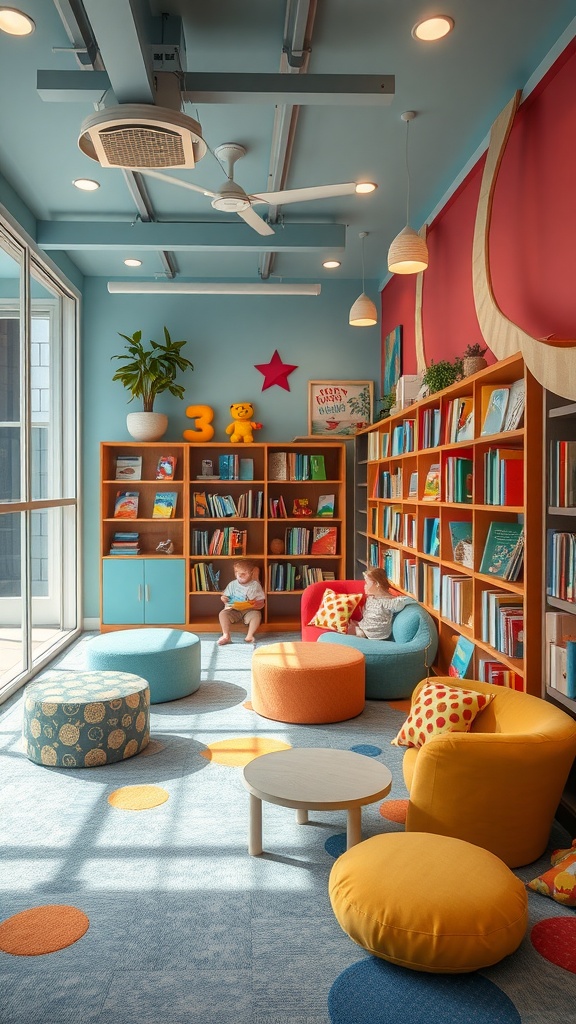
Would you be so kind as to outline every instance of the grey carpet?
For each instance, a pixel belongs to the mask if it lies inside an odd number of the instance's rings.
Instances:
[[[401,770],[402,751],[389,745],[405,716],[384,702],[369,702],[359,718],[330,726],[296,726],[266,721],[242,706],[250,696],[251,649],[237,634],[232,645],[219,649],[212,634],[202,636],[202,685],[194,695],[175,702],[151,706],[152,742],[148,752],[120,764],[85,770],[49,769],[30,763],[20,750],[21,693],[0,709],[0,867],[1,920],[29,907],[47,903],[69,903],[82,909],[91,920],[87,934],[71,947],[42,957],[16,957],[0,952],[0,1023],[5,1024],[306,1024],[328,1024],[327,995],[339,973],[366,955],[342,933],[331,911],[326,884],[333,861],[323,846],[328,838],[345,830],[345,813],[313,813],[309,826],[296,825],[293,810],[263,805],[264,855],[258,859],[247,856],[248,795],[241,782],[241,769],[212,764],[199,754],[208,742],[244,735],[270,736],[297,746],[350,747],[361,743],[379,746],[394,778],[391,799],[406,797]],[[572,1016],[575,976],[541,960],[527,936],[518,952],[484,974],[505,990],[518,1008],[523,1024],[545,1024]],[[119,786],[150,783],[162,786],[171,794],[168,802],[152,810],[132,814],[112,809],[105,798]],[[382,818],[375,804],[363,810],[364,837],[403,828]],[[574,913],[536,894],[530,894],[531,924],[542,918]],[[84,666],[83,651],[91,636],[87,634],[52,667],[71,672]],[[548,856],[518,873],[525,881],[549,866]],[[566,832],[555,825],[550,848],[570,844]],[[267,634],[259,643],[296,638],[295,634]]]

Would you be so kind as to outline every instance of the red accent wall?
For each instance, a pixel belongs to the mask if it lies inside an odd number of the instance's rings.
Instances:
[[[572,41],[517,112],[497,181],[493,205],[490,244],[492,282],[496,300],[505,315],[533,337],[576,338],[576,42]],[[429,267],[424,273],[423,300],[423,327],[426,361],[456,358],[469,343],[480,342],[489,346],[489,339],[482,339],[474,307],[471,266],[473,231],[484,160],[483,155],[428,229]],[[415,276],[394,276],[382,291],[382,338],[400,323],[403,327],[403,374],[416,372],[415,337]]]

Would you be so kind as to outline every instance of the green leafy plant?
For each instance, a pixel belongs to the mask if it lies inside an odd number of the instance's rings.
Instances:
[[[468,345],[464,353],[464,358],[483,357],[487,350],[486,346],[483,349],[479,343],[475,343],[471,345]]]
[[[124,362],[112,377],[113,381],[119,380],[131,394],[130,401],[136,398],[142,398],[144,412],[152,412],[156,396],[167,391],[181,400],[184,396],[184,386],[175,383],[177,374],[189,368],[194,369],[193,364],[180,353],[186,341],[172,341],[168,329],[164,327],[165,344],[150,340],[151,349],[145,349],[141,341],[142,331],[136,331],[131,337],[118,332],[129,343],[124,347],[129,351],[110,357]]]
[[[378,413],[377,419],[380,420],[389,416],[392,408],[395,404],[396,400],[396,388],[394,385],[390,392],[382,396],[383,397],[379,400],[381,408]]]
[[[463,370],[462,358],[458,357],[452,362],[445,360],[441,360],[436,363],[432,360],[424,372],[422,380],[423,385],[427,387],[430,394],[437,392],[453,384],[462,378]]]

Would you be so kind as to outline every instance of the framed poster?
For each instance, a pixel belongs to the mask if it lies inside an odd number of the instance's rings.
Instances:
[[[373,394],[374,386],[372,381],[315,380],[308,382],[308,435],[334,436],[353,435],[359,430],[372,423],[373,417]]]
[[[382,397],[389,394],[396,385],[402,373],[402,327],[398,326],[385,336],[382,343]]]

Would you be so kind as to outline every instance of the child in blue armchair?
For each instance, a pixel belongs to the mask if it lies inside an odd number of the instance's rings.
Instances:
[[[380,568],[370,568],[364,574],[366,600],[362,612],[362,618],[357,622],[351,621],[349,625],[349,631],[360,637],[377,640],[386,640],[391,636],[393,615],[401,610],[414,599],[407,597],[391,597],[389,590],[389,584],[385,571]]]

